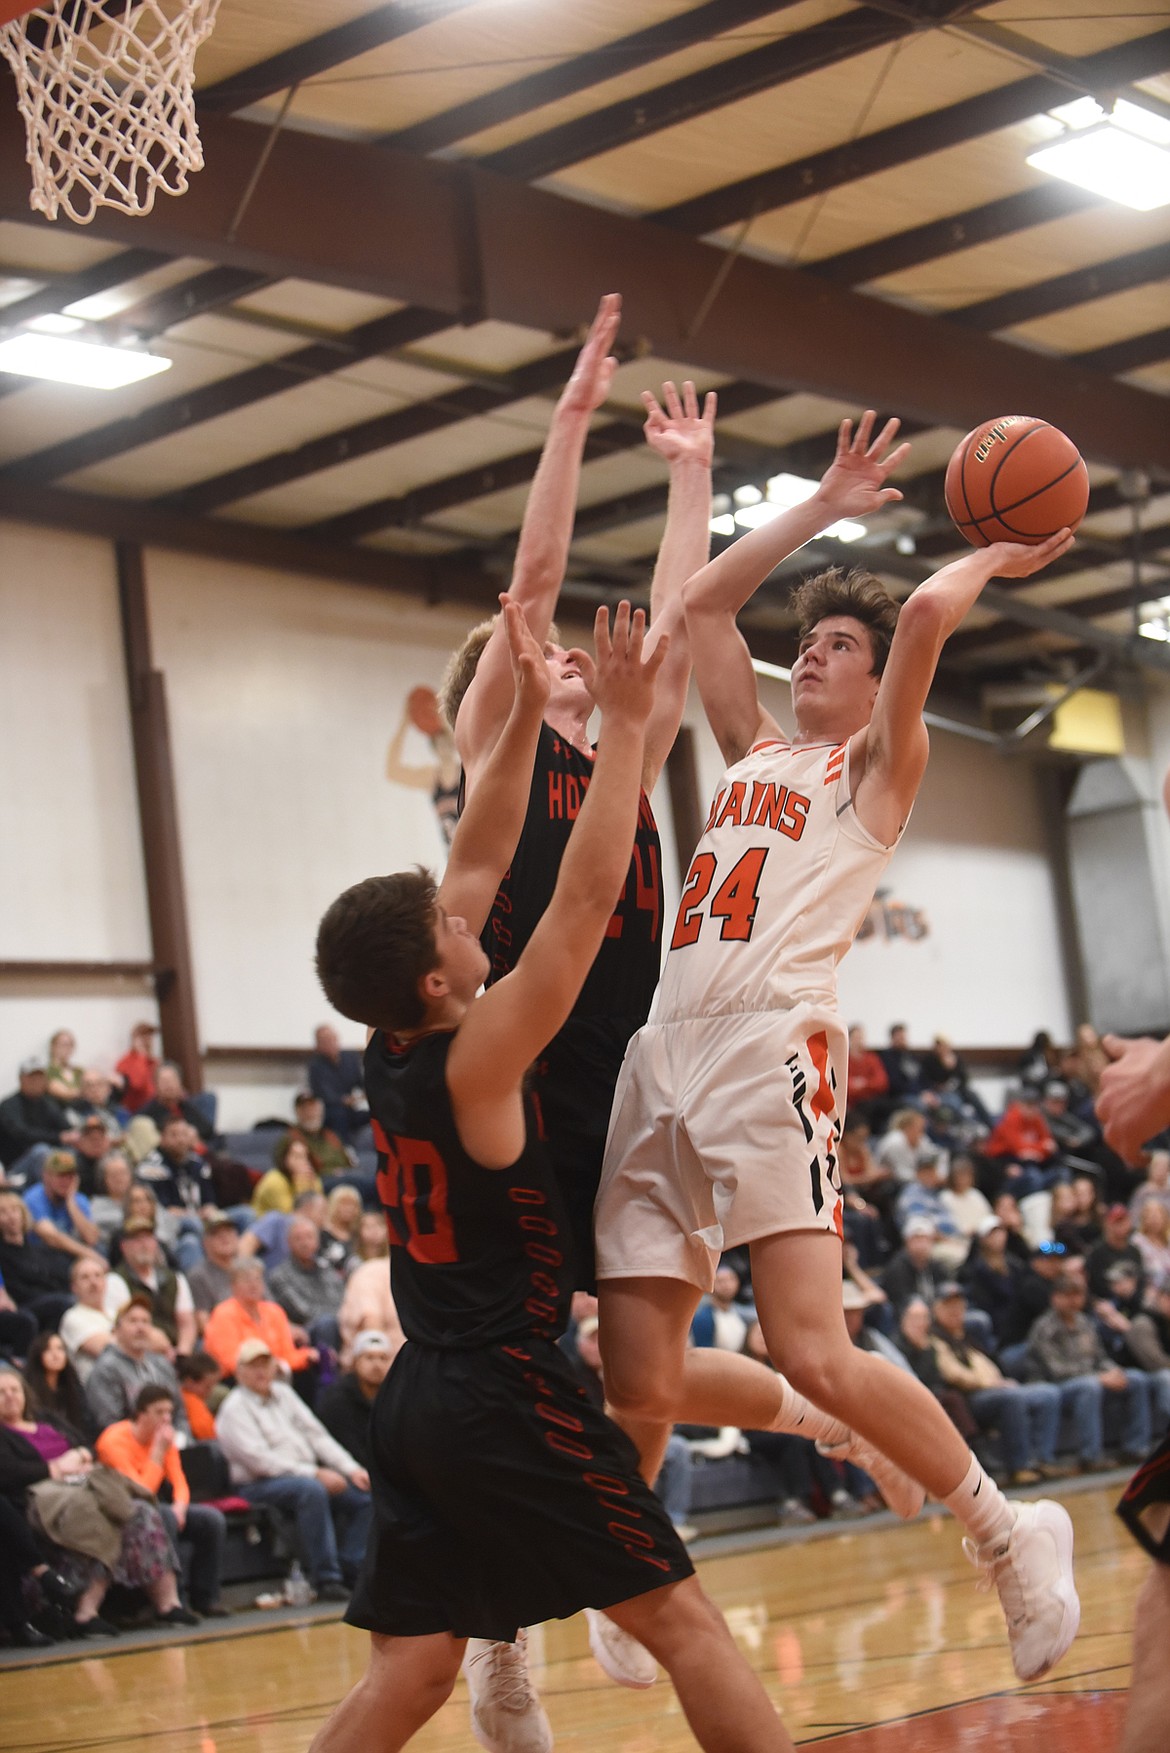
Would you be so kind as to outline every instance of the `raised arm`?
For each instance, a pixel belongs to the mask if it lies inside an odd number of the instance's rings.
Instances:
[[[603,297],[573,372],[557,404],[524,512],[509,593],[521,605],[539,647],[546,641],[562,583],[572,534],[582,456],[592,414],[606,399],[618,361],[610,354],[621,318],[621,295],[609,294]],[[480,658],[475,675],[460,707],[454,734],[470,792],[478,783],[482,766],[508,718],[512,697],[512,684],[505,635],[498,623]]]
[[[854,434],[851,421],[841,423],[836,453],[816,492],[807,500],[743,535],[686,583],[683,595],[695,674],[706,713],[727,764],[737,762],[756,741],[778,730],[774,720],[761,710],[749,649],[736,625],[736,616],[778,564],[824,529],[843,518],[861,516],[903,496],[884,482],[909,451],[905,443],[886,456],[900,422],[890,420],[876,441],[871,438],[875,414],[866,412]]]
[[[1070,548],[1074,538],[1066,528],[1038,546],[1000,543],[970,552],[925,580],[903,603],[868,727],[861,732],[854,751],[854,806],[862,823],[885,844],[892,844],[912,806],[926,763],[929,742],[922,715],[943,645],[977,600],[985,585],[995,576],[1024,578],[1034,574]]]
[[[669,463],[670,473],[667,519],[651,585],[651,612],[647,651],[652,650],[662,632],[669,635],[670,647],[658,678],[654,705],[646,728],[643,784],[647,792],[653,789],[676,737],[684,710],[692,663],[682,607],[682,589],[687,579],[706,563],[710,541],[711,477],[716,407],[715,392],[707,394],[701,414],[693,383],[686,381],[680,398],[673,382],[664,383],[662,404],[648,391],[641,396],[647,412],[645,435],[650,448]]]
[[[459,1028],[448,1058],[447,1078],[461,1139],[471,1155],[487,1167],[503,1167],[515,1160],[524,1145],[524,1117],[520,1094],[521,1080],[534,1057],[564,1023],[598,951],[626,877],[639,804],[645,727],[652,707],[655,677],[667,652],[664,640],[644,659],[644,616],[623,603],[617,611],[611,641],[606,609],[599,610],[596,622],[596,671],[585,652],[573,653],[587,674],[602,715],[597,755],[586,797],[565,851],[553,897],[513,971],[473,1002]]]
[[[510,666],[511,711],[482,768],[480,780],[466,804],[455,833],[437,900],[446,911],[464,918],[470,930],[478,934],[485,923],[500,882],[512,858],[524,824],[539,732],[550,689],[548,667],[517,601],[503,594],[501,624]]]

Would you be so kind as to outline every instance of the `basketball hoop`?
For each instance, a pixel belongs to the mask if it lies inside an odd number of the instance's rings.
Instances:
[[[15,74],[33,178],[29,204],[54,220],[61,208],[77,223],[90,223],[100,205],[133,214],[150,212],[157,193],[185,193],[189,174],[202,168],[203,155],[194,113],[194,63],[196,50],[212,29],[220,0],[50,0],[0,28],[0,48]]]

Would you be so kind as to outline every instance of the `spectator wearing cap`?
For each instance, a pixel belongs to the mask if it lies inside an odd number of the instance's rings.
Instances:
[[[0,1102],[0,1160],[13,1184],[22,1186],[38,1178],[43,1160],[50,1151],[71,1145],[76,1137],[62,1105],[48,1094],[46,1061],[34,1055],[20,1065],[18,1090]]]
[[[317,1410],[320,1420],[333,1437],[368,1471],[371,1464],[370,1443],[370,1419],[372,1406],[381,1385],[403,1341],[400,1333],[393,1344],[388,1334],[376,1329],[368,1329],[358,1335],[352,1349],[351,1368],[322,1393]]]
[[[79,1188],[79,1171],[73,1155],[65,1150],[48,1153],[43,1162],[41,1183],[28,1189],[25,1201],[32,1223],[32,1232],[47,1246],[75,1256],[96,1253],[100,1242],[100,1233],[93,1219],[89,1201]]]
[[[148,1385],[162,1385],[171,1396],[175,1409],[175,1424],[183,1439],[188,1439],[190,1434],[182,1404],[180,1385],[173,1365],[167,1357],[153,1348],[155,1331],[150,1300],[145,1296],[133,1295],[115,1317],[113,1343],[104,1348],[95,1362],[85,1385],[87,1398],[97,1423],[102,1429],[132,1415],[139,1390]]]
[[[69,1357],[84,1387],[96,1361],[107,1346],[113,1343],[114,1329],[113,1313],[108,1307],[107,1288],[110,1275],[103,1261],[84,1255],[73,1262],[70,1278],[71,1288],[76,1299],[61,1319],[59,1331]]]
[[[1029,1382],[1026,1386],[1005,1375],[995,1360],[972,1341],[967,1332],[967,1301],[960,1284],[943,1284],[933,1302],[934,1348],[942,1381],[966,1396],[967,1404],[980,1431],[998,1430],[1008,1486],[1033,1485],[1040,1479],[1054,1479],[1064,1470],[1056,1462],[1056,1441],[1060,1431],[1060,1390],[1051,1382]]]
[[[945,1161],[938,1147],[928,1138],[926,1117],[917,1108],[901,1107],[891,1115],[888,1129],[879,1142],[876,1153],[878,1163],[891,1173],[901,1186],[908,1187],[915,1181],[917,1167],[923,1161]]]
[[[154,1323],[176,1351],[187,1354],[195,1348],[197,1327],[193,1294],[185,1275],[169,1266],[160,1247],[153,1222],[147,1217],[134,1217],[127,1220],[122,1233],[120,1259],[110,1282],[109,1295],[114,1313],[135,1295],[149,1302]]]
[[[79,1092],[65,1105],[67,1117],[72,1127],[79,1130],[87,1119],[101,1120],[112,1143],[121,1137],[121,1123],[111,1103],[111,1084],[109,1079],[100,1069],[88,1068],[81,1072]]]
[[[1145,1290],[1145,1272],[1141,1253],[1131,1238],[1131,1220],[1126,1206],[1116,1202],[1104,1214],[1102,1239],[1088,1251],[1086,1269],[1090,1296],[1097,1301],[1110,1299],[1109,1270],[1122,1263],[1129,1265],[1137,1275],[1139,1302]]]
[[[346,1146],[368,1121],[369,1117],[364,1094],[362,1061],[358,1051],[342,1049],[337,1032],[331,1025],[322,1025],[315,1030],[315,1048],[308,1061],[307,1079],[310,1090],[323,1103],[325,1124]]]
[[[344,1174],[354,1167],[354,1158],[339,1136],[325,1124],[325,1103],[310,1090],[302,1090],[296,1094],[294,1106],[295,1119],[292,1128],[279,1137],[274,1148],[273,1160],[279,1167],[280,1153],[287,1140],[297,1138],[305,1144],[317,1174],[322,1177]]]
[[[881,1274],[881,1284],[890,1303],[898,1314],[912,1296],[919,1296],[931,1306],[938,1285],[949,1275],[942,1264],[933,1258],[936,1235],[934,1224],[928,1216],[910,1217],[903,1232],[903,1247],[890,1261]]]
[[[998,1349],[999,1362],[1007,1374],[1022,1378],[1027,1368],[1028,1336],[1034,1324],[1050,1307],[1052,1285],[1065,1271],[1071,1258],[1063,1243],[1049,1240],[1039,1244],[1032,1250],[1027,1264],[1015,1279],[1015,1300],[1006,1314],[1003,1340]]]
[[[328,1431],[290,1387],[277,1379],[278,1361],[262,1338],[244,1340],[236,1359],[237,1386],[225,1397],[217,1418],[217,1437],[229,1461],[233,1485],[249,1502],[270,1504],[294,1516],[300,1559],[320,1600],[345,1600],[364,1556],[372,1513],[368,1472]]]
[[[216,1129],[206,1111],[187,1094],[178,1066],[171,1062],[165,1062],[157,1068],[155,1095],[140,1109],[143,1115],[154,1122],[162,1136],[168,1121],[180,1118],[185,1120],[204,1147],[213,1144]]]
[[[303,1212],[295,1212],[290,1220],[287,1231],[288,1258],[268,1276],[270,1292],[294,1325],[306,1329],[314,1343],[340,1347],[340,1338],[337,1319],[345,1291],[345,1283],[340,1273],[319,1258],[320,1234],[317,1224]]]
[[[232,1220],[224,1213],[212,1210],[204,1219],[204,1258],[186,1274],[194,1302],[197,1329],[202,1334],[212,1310],[232,1295],[232,1269],[239,1257],[240,1247],[239,1235]]]
[[[1071,1092],[1068,1084],[1060,1079],[1049,1079],[1043,1084],[1041,1102],[1044,1119],[1060,1150],[1065,1156],[1091,1153],[1099,1142],[1099,1134],[1094,1124],[1072,1112],[1070,1106]]]
[[[180,1266],[185,1270],[193,1268],[203,1256],[203,1211],[215,1205],[212,1171],[207,1159],[195,1152],[196,1133],[182,1115],[165,1118],[157,1147],[138,1164],[138,1178],[152,1189],[160,1205],[175,1213],[179,1222],[175,1252]]]
[[[287,1375],[301,1375],[318,1363],[318,1350],[297,1341],[286,1314],[279,1304],[266,1298],[264,1268],[258,1260],[244,1257],[238,1260],[231,1270],[232,1294],[211,1311],[203,1335],[204,1349],[215,1358],[225,1376],[235,1375],[238,1354],[246,1341],[261,1342]]]
[[[154,1040],[158,1032],[157,1026],[148,1020],[135,1025],[131,1032],[129,1051],[118,1061],[115,1069],[121,1081],[121,1105],[131,1114],[139,1113],[154,1096],[159,1062],[153,1051]]]
[[[1151,1428],[1149,1383],[1142,1371],[1124,1369],[1109,1359],[1096,1324],[1085,1315],[1086,1287],[1077,1277],[1065,1272],[1053,1281],[1050,1310],[1036,1321],[1029,1336],[1030,1374],[1056,1384],[1061,1391],[1062,1409],[1071,1409],[1075,1421],[1080,1462],[1084,1471],[1098,1470],[1103,1463],[1103,1408],[1106,1395],[1120,1402],[1123,1418],[1122,1449],[1126,1458],[1143,1458],[1150,1444]]]
[[[943,1197],[944,1165],[938,1154],[920,1156],[915,1164],[913,1181],[899,1192],[895,1206],[895,1223],[904,1237],[907,1224],[914,1219],[930,1221],[935,1235],[934,1258],[952,1273],[966,1258],[970,1242],[960,1231]]]
[[[193,1505],[175,1439],[176,1402],[162,1384],[148,1384],[138,1391],[131,1416],[107,1427],[96,1440],[97,1460],[135,1482],[159,1499],[159,1512],[175,1546],[183,1538],[191,1545],[190,1599],[193,1612],[205,1617],[225,1617],[227,1612],[219,1603],[227,1526],[222,1511],[209,1504]],[[160,1615],[164,1622],[189,1623],[179,1612]]]
[[[77,1139],[71,1150],[79,1173],[80,1190],[91,1201],[96,1192],[100,1165],[111,1149],[113,1142],[105,1122],[100,1116],[90,1115],[82,1119],[77,1126]]]

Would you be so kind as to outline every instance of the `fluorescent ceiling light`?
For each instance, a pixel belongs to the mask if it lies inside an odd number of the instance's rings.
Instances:
[[[24,331],[0,342],[0,371],[89,388],[112,389],[125,386],[169,369],[173,361],[162,356],[68,339],[56,335]]]
[[[736,519],[731,513],[722,513],[711,518],[709,526],[711,533],[723,536],[733,536],[736,532]]]
[[[27,329],[39,333],[60,335],[73,334],[83,329],[85,325],[81,319],[60,313],[47,313],[31,320],[26,324]]]
[[[817,491],[820,482],[789,474],[781,474],[767,480],[763,491],[752,483],[746,483],[736,488],[730,501],[724,495],[712,508],[717,512],[710,520],[711,531],[722,536],[734,535],[736,527],[754,529],[770,522],[784,511],[802,503]],[[840,520],[823,532],[843,542],[856,541],[867,534],[866,525],[852,520]]]
[[[1170,203],[1170,122],[1137,105],[1118,99],[1110,116],[1091,98],[1082,98],[1051,113],[1065,123],[1068,131],[1060,138],[1027,156],[1028,165],[1136,210],[1146,212]]]
[[[1170,596],[1159,600],[1143,604],[1140,610],[1139,633],[1145,637],[1165,642],[1170,642]]]

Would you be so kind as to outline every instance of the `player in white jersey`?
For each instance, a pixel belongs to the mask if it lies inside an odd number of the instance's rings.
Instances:
[[[632,1041],[619,1079],[596,1215],[601,1339],[608,1399],[639,1445],[649,1476],[678,1410],[690,1319],[724,1248],[749,1243],[757,1311],[771,1359],[799,1394],[885,1455],[951,1509],[968,1530],[967,1550],[999,1588],[1018,1675],[1035,1679],[1066,1652],[1079,1622],[1069,1517],[1057,1503],[1011,1504],[1000,1494],[933,1397],[913,1376],[850,1344],[842,1313],[841,1197],[836,1157],[846,1070],[846,1038],[835,1009],[835,975],[908,818],[929,754],[923,711],[942,646],[993,575],[1028,577],[1071,545],[1068,530],[1037,547],[1001,544],[969,553],[919,586],[901,608],[872,575],[830,573],[805,582],[794,599],[802,636],[791,683],[796,731],[791,743],[761,706],[747,648],[734,617],[780,560],[827,525],[902,497],[884,483],[909,447],[890,452],[898,421],[873,439],[874,415],[868,412],[856,428],[843,422],[834,462],[812,499],[743,537],[689,581],[684,594],[696,681],[728,767],[688,875],[650,1022]]]

